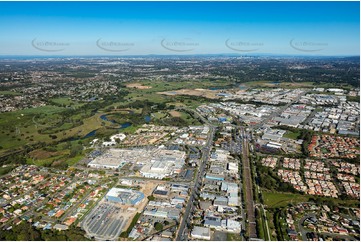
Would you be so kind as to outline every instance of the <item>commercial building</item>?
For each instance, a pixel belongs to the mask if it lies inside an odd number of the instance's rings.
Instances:
[[[222,182],[221,189],[223,191],[227,191],[228,201],[227,205],[230,206],[239,206],[239,195],[238,197],[239,188],[237,184],[236,183]]]
[[[224,179],[224,175],[222,175],[209,173],[207,174],[206,175],[206,179],[221,181],[225,180]]]
[[[180,173],[182,168],[185,163],[185,159],[186,153],[182,151],[174,150],[159,150],[158,152],[154,152],[154,155],[151,160],[144,165],[141,169],[140,172],[142,176],[149,178],[163,179],[164,178],[171,175]]]
[[[149,216],[157,217],[162,218],[168,218],[170,219],[179,220],[180,214],[180,209],[168,207],[164,207],[152,206],[149,204],[145,209],[143,214]],[[155,205],[154,203],[151,204]]]
[[[172,184],[171,186],[171,190],[175,192],[188,191],[189,187],[188,185],[178,184]]]
[[[225,230],[229,232],[232,232],[237,233],[241,231],[241,226],[240,222],[234,221],[236,220],[226,219],[222,220],[221,218],[212,216],[205,216],[204,220],[205,218],[204,226],[209,228],[213,228],[217,230]]]
[[[214,229],[220,228],[222,223],[220,222],[222,221],[221,218],[212,216],[205,216],[204,219],[204,226],[207,227],[212,228],[216,228]]]
[[[194,227],[191,233],[191,237],[194,239],[206,240],[210,240],[211,238],[211,232],[210,228],[195,226]]]
[[[109,149],[108,151],[100,156],[97,157],[88,164],[88,167],[94,168],[113,169],[118,169],[125,165],[129,160],[128,157],[131,155],[132,151],[130,150],[113,149]]]
[[[93,168],[112,169],[119,169],[128,163],[136,164],[142,167],[140,171],[141,175],[148,178],[152,178],[161,179],[172,175],[181,173],[183,165],[185,164],[186,153],[182,151],[176,150],[168,150],[163,147],[155,148],[154,147],[149,149],[109,149],[106,153],[102,155],[97,157],[88,164],[88,166]]]
[[[232,173],[238,173],[239,170],[238,165],[237,163],[233,162],[229,162],[227,166],[228,171]]]
[[[273,129],[268,128],[264,131],[264,135],[262,137],[263,140],[268,140],[278,142],[282,139],[283,135],[287,132],[285,130]]]
[[[112,202],[120,203],[125,204],[135,205],[142,201],[144,198],[144,194],[141,192],[129,189],[115,188],[113,188],[109,190],[109,191],[106,195],[106,200]]]
[[[117,144],[117,140],[122,141],[126,138],[126,135],[122,133],[118,133],[120,134],[116,134],[110,137],[110,141],[105,141],[101,144],[106,147],[113,146]]]

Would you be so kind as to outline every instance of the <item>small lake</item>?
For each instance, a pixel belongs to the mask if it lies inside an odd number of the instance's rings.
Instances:
[[[100,116],[100,119],[110,122],[114,124],[118,124],[118,123],[113,120],[108,119],[107,115],[105,114]],[[120,124],[119,129],[124,129],[129,127],[133,125],[132,124],[131,122],[127,122]],[[92,137],[96,135],[96,130],[93,130],[87,134],[82,138],[80,139],[84,139]],[[151,116],[147,115],[144,118],[145,122],[148,123],[151,121]]]
[[[223,88],[218,87],[212,87],[207,90],[219,90]]]
[[[108,121],[114,123],[116,122],[114,120],[110,120],[108,119],[106,114],[102,115],[101,114],[100,119],[101,119],[105,121]]]
[[[108,121],[114,124],[120,124],[118,123],[116,121],[108,119],[106,114],[102,115],[101,114],[100,118],[105,121]],[[126,122],[121,124],[120,125],[119,129],[123,129],[128,127],[132,125],[132,123],[128,122]]]
[[[149,123],[151,121],[151,117],[148,115],[144,117],[146,123]]]
[[[96,130],[94,130],[85,135],[82,139],[85,139],[90,137],[95,136],[96,132]]]
[[[131,126],[133,124],[129,122],[127,122],[122,124],[121,124],[119,128],[120,129],[124,129]]]
[[[239,89],[241,90],[245,90],[249,88],[245,85],[239,85]]]

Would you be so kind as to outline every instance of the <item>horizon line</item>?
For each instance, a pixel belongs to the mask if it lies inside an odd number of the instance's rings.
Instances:
[[[92,54],[80,55],[76,54],[72,55],[44,55],[30,54],[18,55],[0,54],[0,58],[3,57],[145,57],[160,56],[158,57],[167,56],[183,57],[190,56],[221,56],[244,57],[266,56],[281,57],[360,57],[360,54],[342,54],[326,55],[294,54],[283,54],[261,53],[254,54],[224,53],[210,53],[208,54],[138,54],[116,55],[112,55]]]

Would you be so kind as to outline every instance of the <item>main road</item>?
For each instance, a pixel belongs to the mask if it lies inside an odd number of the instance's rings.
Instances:
[[[186,224],[190,223],[190,215],[192,211],[193,213],[194,207],[194,201],[195,201],[199,200],[197,199],[202,182],[202,178],[203,178],[205,172],[205,168],[210,156],[210,153],[213,139],[215,130],[214,126],[210,125],[210,132],[205,146],[202,150],[202,156],[200,168],[197,174],[197,175],[188,203],[181,221],[176,239],[176,241],[187,240],[188,236],[188,234],[185,229],[186,228]]]

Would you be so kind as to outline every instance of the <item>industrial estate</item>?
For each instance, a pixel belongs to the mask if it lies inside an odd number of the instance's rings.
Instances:
[[[235,1],[165,2],[98,1],[80,2],[0,2],[1,39],[0,52],[0,240],[9,241],[360,241],[360,5],[358,1],[312,2],[239,2]]]
[[[22,238],[29,240],[273,240],[359,240],[360,198],[359,135],[360,129],[359,88],[352,83],[356,74],[347,82],[335,85],[319,80],[313,83],[301,75],[298,82],[278,81],[252,81],[244,82],[208,72],[180,75],[173,79],[171,73],[149,74],[149,68],[160,61],[156,58],[136,59],[74,59],[74,66],[98,66],[107,70],[104,75],[72,77],[74,88],[62,88],[58,81],[63,75],[55,70],[15,72],[16,66],[26,64],[26,60],[1,60],[2,111],[0,115],[1,135],[0,222],[2,238],[9,240]],[[218,61],[211,58],[186,59],[182,63],[173,58],[167,59],[170,64],[192,69],[193,63],[218,66]],[[226,63],[231,70],[244,62],[271,65],[274,59],[231,58]],[[143,66],[142,77],[121,78],[120,69],[115,63],[128,63],[125,73],[133,66]],[[358,62],[352,59],[320,60],[318,64],[331,63],[341,65],[344,69],[358,68]],[[284,66],[298,67],[301,60],[306,74],[309,66],[316,65],[307,59],[284,59]],[[106,89],[94,89],[91,94],[85,95],[78,90],[100,81]],[[23,106],[24,100],[33,100],[32,106]],[[59,59],[66,69],[69,61]]]

